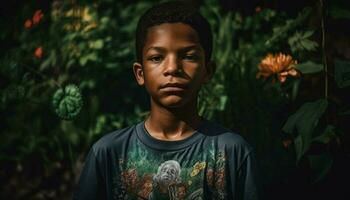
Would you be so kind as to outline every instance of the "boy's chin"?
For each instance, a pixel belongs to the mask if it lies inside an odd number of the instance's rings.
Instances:
[[[180,108],[185,106],[188,102],[188,100],[183,98],[183,97],[178,96],[174,95],[175,96],[169,96],[161,100],[160,103],[163,107],[168,108]]]

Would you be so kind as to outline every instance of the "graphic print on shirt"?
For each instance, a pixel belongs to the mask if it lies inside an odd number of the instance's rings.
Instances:
[[[179,152],[179,155],[160,155],[145,148],[140,144],[131,147],[126,159],[120,159],[119,164],[121,172],[119,181],[114,182],[120,186],[115,188],[123,188],[123,191],[118,191],[117,199],[123,199],[170,200],[198,200],[209,194],[204,194],[204,184],[206,184],[207,189],[213,199],[225,199],[226,196],[225,167],[226,160],[224,151],[217,151],[214,147],[214,143],[211,144],[203,151],[187,159]]]

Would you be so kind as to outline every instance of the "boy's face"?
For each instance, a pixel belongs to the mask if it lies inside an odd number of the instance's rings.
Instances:
[[[146,38],[142,53],[142,63],[135,63],[133,68],[136,79],[139,85],[144,85],[151,97],[151,102],[161,106],[171,108],[180,107],[197,100],[198,92],[202,84],[209,81],[214,71],[214,63],[205,61],[205,53],[199,42],[198,36],[195,30],[188,25],[181,23],[165,23],[156,26],[150,27]]]

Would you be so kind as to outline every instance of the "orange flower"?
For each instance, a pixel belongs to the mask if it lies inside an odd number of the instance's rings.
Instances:
[[[32,21],[29,19],[27,19],[24,24],[24,27],[28,29],[32,27]]]
[[[38,58],[42,58],[43,54],[43,49],[40,45],[40,47],[36,48],[34,54],[34,56]]]
[[[43,16],[42,10],[37,10],[34,14],[32,20],[33,20],[33,24],[35,25],[39,23],[41,20]]]
[[[278,80],[282,83],[285,82],[288,75],[295,77],[299,76],[300,74],[294,67],[294,65],[298,62],[294,61],[290,55],[286,55],[282,53],[280,53],[275,55],[269,54],[261,61],[258,67],[259,71],[256,76],[258,78],[262,77],[265,79],[271,76],[277,76]],[[275,82],[275,78],[273,78],[272,81]]]

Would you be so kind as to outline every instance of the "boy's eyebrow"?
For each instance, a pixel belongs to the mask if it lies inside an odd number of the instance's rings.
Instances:
[[[161,52],[165,51],[165,48],[162,47],[152,46],[146,49],[146,52],[150,51],[148,50],[152,50],[152,49],[157,51],[161,51]]]
[[[197,45],[189,45],[191,46],[187,46],[180,49],[180,51],[184,51],[195,50],[200,50],[201,48]]]
[[[179,51],[188,51],[193,49],[196,50],[200,50],[200,47],[197,45],[189,45],[191,46],[186,46],[179,49]],[[148,50],[152,50],[152,49],[157,51],[164,52],[166,51],[166,48],[162,47],[154,46],[152,46],[146,49],[146,52],[150,51]]]

